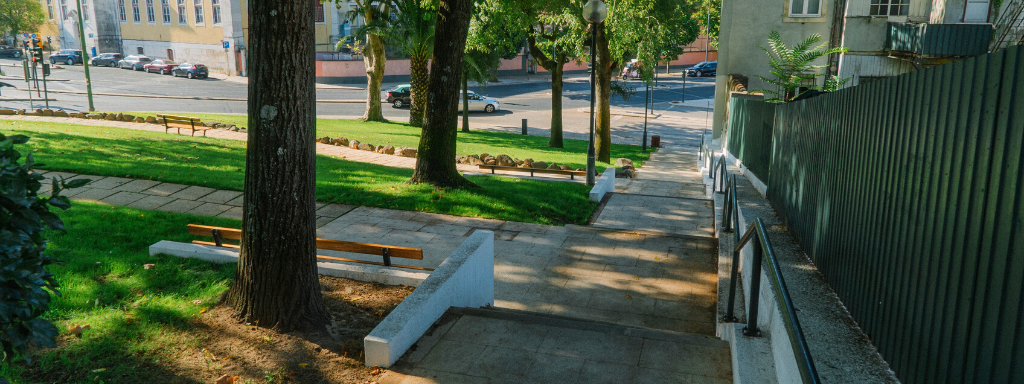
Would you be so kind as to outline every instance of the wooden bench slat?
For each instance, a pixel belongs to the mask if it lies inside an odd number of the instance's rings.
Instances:
[[[496,170],[513,171],[524,172],[541,173],[554,174],[586,176],[586,171],[565,170],[558,170],[534,168],[488,165],[478,165],[479,169],[487,169]]]
[[[352,242],[317,238],[317,248],[324,250],[375,255],[381,255],[382,248],[388,248],[390,257],[395,257],[419,260],[423,259],[422,249],[406,247],[376,244]],[[221,239],[240,240],[242,232],[240,229],[209,226],[204,225],[188,224],[187,227],[189,233],[197,236],[212,236],[212,230],[217,229]]]
[[[331,256],[317,255],[317,259],[355,263],[385,266],[385,264],[381,262],[368,261],[344,258]],[[413,266],[402,265],[396,264],[392,264],[391,267],[428,271],[432,271],[435,269]],[[192,243],[194,244],[212,246],[217,246],[214,242],[203,241],[197,240],[193,240]],[[240,249],[240,245],[230,244],[221,244],[225,248]]]
[[[183,128],[192,130],[192,135],[193,137],[196,131],[202,131],[205,138],[206,134],[206,131],[213,128],[209,127],[203,126],[201,121],[197,118],[182,116],[159,114],[155,115],[163,120],[165,127],[165,133],[172,127],[176,128],[179,135],[180,133],[180,129]]]

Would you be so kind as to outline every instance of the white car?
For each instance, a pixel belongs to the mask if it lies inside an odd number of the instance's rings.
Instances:
[[[469,111],[482,111],[487,113],[491,113],[500,110],[500,102],[494,99],[479,95],[469,90],[468,95]],[[461,111],[463,107],[462,93],[460,91],[460,98],[458,104],[459,111]]]

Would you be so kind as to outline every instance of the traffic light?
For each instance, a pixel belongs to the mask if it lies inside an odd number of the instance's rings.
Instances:
[[[34,48],[32,53],[34,60],[41,62],[43,61],[43,52],[42,47],[38,46]]]
[[[47,36],[47,46],[50,46],[52,43],[52,38],[51,36]]]

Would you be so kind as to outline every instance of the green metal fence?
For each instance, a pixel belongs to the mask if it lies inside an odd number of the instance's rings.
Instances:
[[[744,165],[763,182],[768,183],[772,146],[772,134],[775,116],[775,104],[762,101],[735,97],[731,99],[729,108],[730,116],[728,138],[728,149],[733,156],[742,161]]]
[[[912,73],[777,107],[767,194],[769,201],[901,380],[908,383],[1024,383],[1024,181],[1024,49],[1014,48]]]

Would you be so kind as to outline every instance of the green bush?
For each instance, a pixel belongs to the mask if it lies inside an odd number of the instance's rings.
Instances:
[[[55,263],[55,259],[45,255],[47,239],[42,234],[47,229],[63,231],[64,227],[60,218],[49,210],[51,206],[63,209],[70,209],[70,199],[58,194],[63,189],[80,187],[89,182],[85,178],[69,181],[52,179],[52,196],[44,198],[37,195],[44,177],[32,171],[36,167],[43,165],[35,163],[31,153],[26,157],[24,165],[18,163],[22,155],[13,146],[26,143],[30,138],[20,135],[8,137],[0,134],[0,344],[2,348],[1,362],[20,354],[30,361],[27,351],[30,346],[42,346],[55,347],[56,326],[41,317],[49,308],[51,292],[59,295],[54,275],[46,271],[46,266]]]

